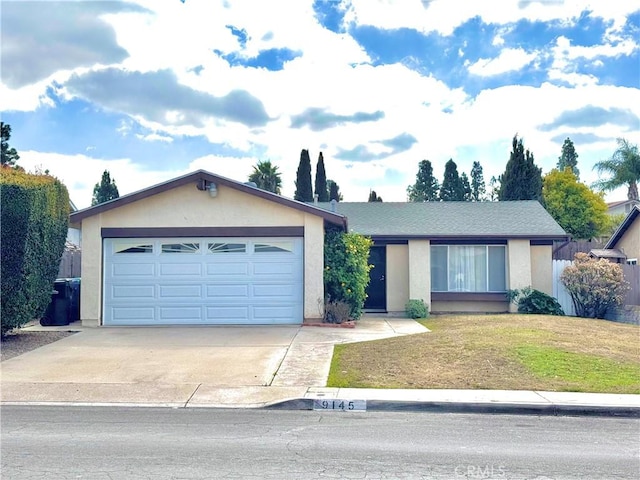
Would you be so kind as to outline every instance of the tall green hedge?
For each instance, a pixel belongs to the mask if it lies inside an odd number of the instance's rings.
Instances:
[[[0,316],[2,337],[12,329],[17,328],[34,319],[41,317],[51,299],[51,289],[56,278],[64,248],[68,228],[69,206],[69,196],[66,187],[57,179],[48,175],[35,175],[8,168],[0,168],[0,217],[1,267],[0,272],[1,294]]]
[[[366,289],[369,283],[369,272],[371,267],[368,263],[369,253],[372,242],[370,238],[354,233],[345,233],[334,230],[329,230],[325,233],[324,252],[324,260],[325,264],[324,277],[325,294],[329,302],[346,302],[350,307],[350,317],[357,320],[361,316],[366,298]]]

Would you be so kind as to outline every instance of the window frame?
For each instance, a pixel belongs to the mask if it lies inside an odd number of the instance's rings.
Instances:
[[[508,290],[508,276],[507,245],[503,244],[493,244],[489,243],[477,244],[458,244],[454,243],[446,244],[432,244],[430,246],[430,266],[431,294],[452,294],[456,295],[461,294],[505,294]],[[450,247],[461,247],[459,246],[472,247],[483,247],[485,254],[485,274],[486,290],[463,291],[450,289],[451,260]],[[498,247],[503,250],[504,260],[504,290],[491,290],[491,273],[489,248]],[[434,258],[433,251],[434,247],[441,248],[446,248],[446,268],[445,272],[446,276],[445,282],[446,290],[434,290],[433,271],[434,273]]]

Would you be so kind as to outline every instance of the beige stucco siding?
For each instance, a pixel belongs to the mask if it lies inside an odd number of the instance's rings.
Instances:
[[[194,183],[182,186],[100,214],[102,227],[186,227],[209,226],[300,226],[304,224],[304,213],[239,191],[228,187],[219,186],[217,197],[211,198],[207,191],[199,191]]]
[[[530,240],[526,239],[510,239],[508,242],[508,289],[520,289],[532,285],[531,256]],[[517,307],[512,303],[509,310],[516,311]]]
[[[101,228],[169,227],[173,228],[196,227],[258,227],[301,226],[305,228],[304,255],[305,284],[304,289],[304,318],[322,317],[322,300],[318,306],[318,299],[324,299],[324,290],[322,277],[323,257],[323,218],[291,208],[220,185],[217,197],[211,198],[207,191],[199,191],[194,184],[189,184],[86,218],[82,222],[82,268],[81,317],[84,325],[97,325],[101,323],[102,281],[102,247]]]
[[[409,299],[423,300],[428,305],[430,305],[431,299],[430,247],[430,240],[409,240],[408,245],[409,285]]]
[[[553,295],[552,268],[553,268],[552,257],[552,245],[544,246],[531,246],[531,284],[532,288],[539,290],[549,295]]]
[[[324,314],[324,282],[323,278],[324,258],[324,224],[322,218],[309,214],[305,214],[304,263],[304,318],[317,320],[322,318]]]
[[[409,298],[409,250],[408,245],[387,245],[386,250],[386,300],[388,312],[404,312],[406,303]]]
[[[620,249],[624,252],[628,259],[638,259],[640,262],[640,217],[636,217],[635,220],[616,244],[616,248]]]

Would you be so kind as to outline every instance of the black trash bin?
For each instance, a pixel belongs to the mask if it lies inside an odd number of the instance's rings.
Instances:
[[[69,295],[69,323],[74,322],[80,320],[80,294],[81,278],[68,278],[67,281]]]
[[[40,320],[40,324],[44,326],[63,326],[69,324],[69,309],[70,305],[69,298],[71,294],[69,285],[66,279],[57,279],[54,284],[51,301],[45,312],[44,316]]]

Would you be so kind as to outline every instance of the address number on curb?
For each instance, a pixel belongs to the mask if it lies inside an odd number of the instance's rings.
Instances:
[[[330,399],[314,399],[313,410],[321,410],[344,411],[366,411],[366,400],[352,400]]]

